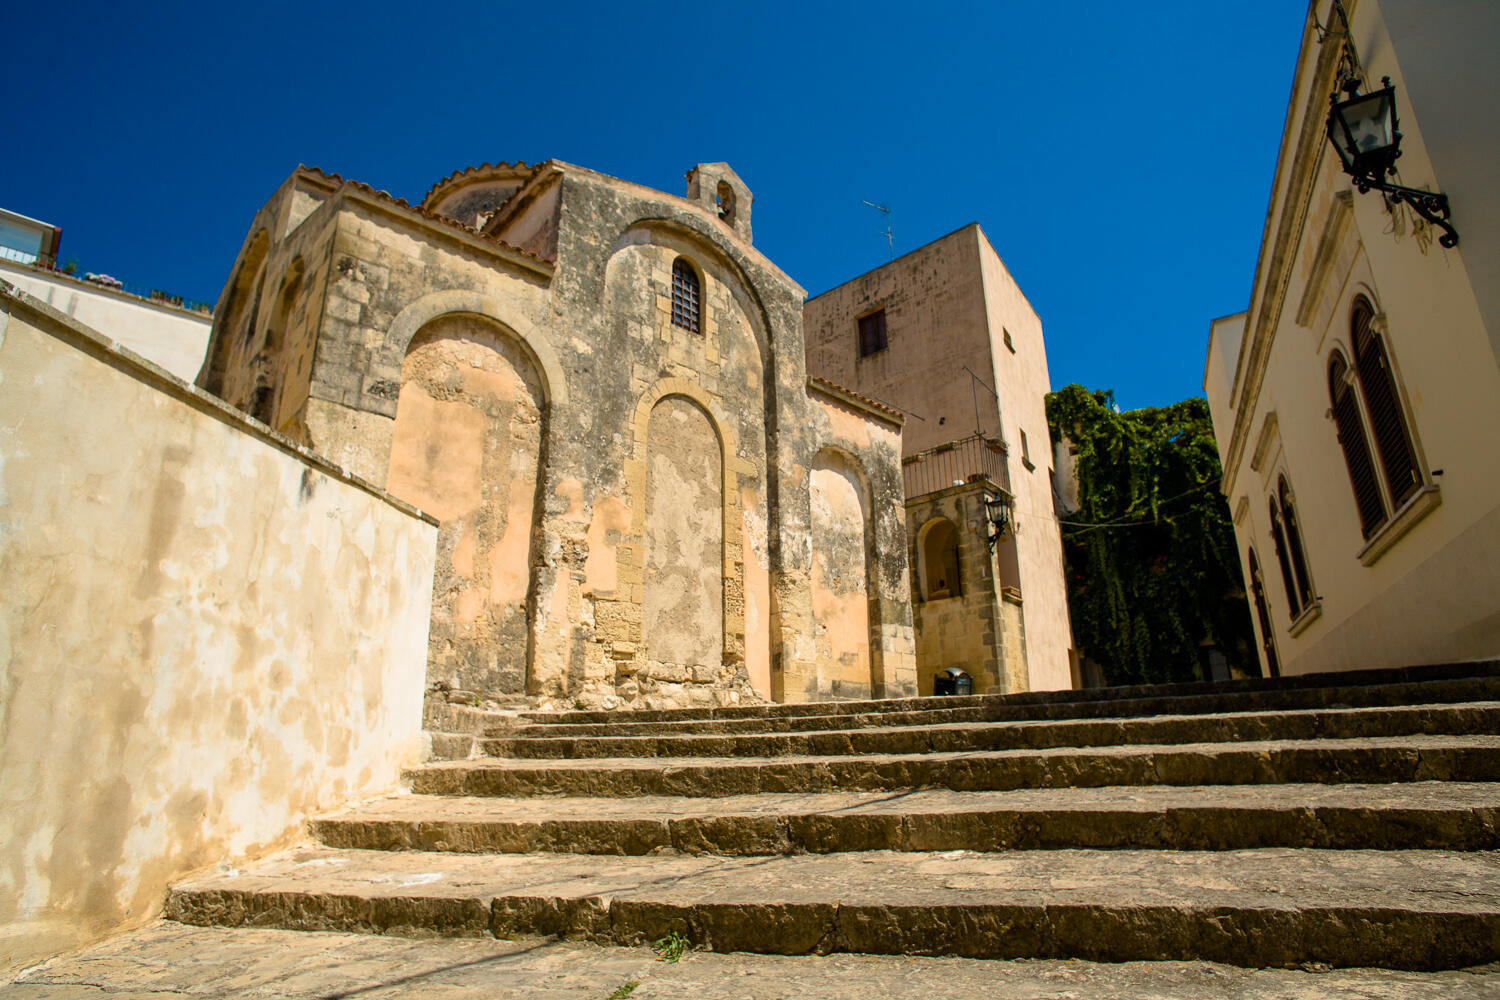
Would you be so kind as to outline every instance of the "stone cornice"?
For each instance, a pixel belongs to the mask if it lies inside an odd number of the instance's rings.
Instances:
[[[1320,0],[1314,0],[1304,23],[1304,36],[1298,59],[1298,71],[1289,104],[1246,323],[1230,392],[1230,405],[1235,417],[1224,465],[1223,492],[1232,495],[1236,476],[1250,437],[1255,408],[1278,327],[1318,172],[1327,146],[1323,106],[1332,92],[1343,46],[1335,38],[1320,44],[1314,12]],[[1303,69],[1316,50],[1315,64],[1305,75]],[[1351,12],[1355,4],[1352,0],[1345,5]]]

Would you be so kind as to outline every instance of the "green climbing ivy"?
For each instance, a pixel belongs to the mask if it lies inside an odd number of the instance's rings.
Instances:
[[[1067,556],[1069,602],[1075,639],[1082,653],[1102,666],[1109,684],[1185,681],[1206,676],[1200,662],[1206,640],[1219,648],[1234,670],[1256,676],[1258,664],[1229,508],[1218,488],[1222,473],[1206,400],[1193,398],[1165,407],[1116,412],[1112,391],[1091,391],[1075,384],[1048,395],[1045,403],[1053,441],[1066,438],[1076,450],[1075,465],[1080,509],[1063,517],[1062,533]]]

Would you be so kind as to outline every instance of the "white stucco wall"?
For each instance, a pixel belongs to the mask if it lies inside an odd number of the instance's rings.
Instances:
[[[396,789],[400,768],[421,757],[420,717],[436,527],[410,509],[263,433],[216,401],[119,351],[103,337],[0,287],[0,663],[0,972],[57,953],[158,913],[167,882],[196,868],[274,849],[299,836],[307,815]]]
[[[211,325],[211,316],[153,302],[63,275],[53,274],[0,258],[0,279],[99,332],[184,380],[193,382],[202,366]]]
[[[1214,325],[1204,380],[1226,468],[1225,486],[1235,523],[1242,567],[1253,547],[1263,570],[1276,652],[1284,674],[1387,667],[1500,655],[1500,451],[1494,446],[1494,428],[1500,425],[1500,376],[1483,300],[1488,291],[1488,243],[1475,239],[1473,262],[1462,204],[1453,205],[1462,243],[1450,251],[1394,225],[1380,196],[1353,191],[1323,133],[1335,51],[1320,46],[1311,22],[1305,33],[1252,301],[1231,358],[1225,320]],[[1330,413],[1328,362],[1336,349],[1351,359],[1350,314],[1357,295],[1373,303],[1421,477],[1422,492],[1368,541],[1362,534],[1344,457]],[[1389,76],[1396,86],[1402,138],[1401,183],[1441,190],[1447,185],[1425,143],[1423,116],[1401,95],[1424,92],[1388,33],[1375,0],[1360,0],[1353,13],[1353,37],[1368,80]],[[1284,475],[1294,495],[1315,602],[1294,620],[1272,542],[1268,499]],[[1496,166],[1489,136],[1482,136],[1468,153],[1492,175]],[[1443,70],[1426,55],[1414,62],[1425,73]],[[1327,0],[1318,0],[1313,11],[1327,24]],[[1228,386],[1219,384],[1221,359],[1232,373]]]

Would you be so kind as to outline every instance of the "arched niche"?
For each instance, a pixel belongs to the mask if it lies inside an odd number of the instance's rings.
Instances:
[[[962,596],[963,591],[960,555],[960,538],[957,526],[946,517],[937,517],[929,521],[919,530],[918,547],[920,600],[930,601]]]
[[[814,629],[816,674],[814,689],[800,693],[807,698],[877,698],[884,693],[882,662],[875,639],[879,629],[874,583],[871,496],[868,476],[856,459],[842,451],[826,447],[817,454],[809,472],[810,530],[812,543],[810,584]]]
[[[725,454],[718,427],[706,408],[688,395],[670,394],[655,400],[647,417],[643,516],[642,643],[645,675],[658,683],[717,683],[725,663]]]
[[[411,335],[403,364],[386,487],[394,495],[434,515],[440,522],[429,640],[429,680],[495,697],[524,693],[531,659],[530,627],[540,482],[546,434],[548,382],[535,364],[535,355],[513,331],[487,317],[462,312],[437,315]]]
[[[269,231],[263,228],[255,233],[248,242],[232,279],[222,316],[215,323],[210,349],[201,383],[205,390],[228,400],[225,383],[227,374],[240,358],[235,356],[241,353],[249,331],[253,330],[259,289],[269,246]]]

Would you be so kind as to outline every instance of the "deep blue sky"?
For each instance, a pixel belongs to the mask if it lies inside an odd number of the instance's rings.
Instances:
[[[481,161],[558,158],[681,195],[685,170],[697,162],[728,160],[753,190],[756,245],[814,295],[887,260],[883,218],[861,199],[889,204],[898,255],[977,219],[1043,319],[1052,383],[1115,389],[1123,407],[1160,405],[1200,392],[1208,321],[1246,306],[1306,0],[1261,0],[1253,4],[1054,2],[804,3],[695,3],[377,4],[12,5],[7,11],[6,156],[0,159],[0,205],[63,227],[62,255],[89,269],[210,301],[217,297],[255,210],[300,161],[418,200],[439,177]]]

